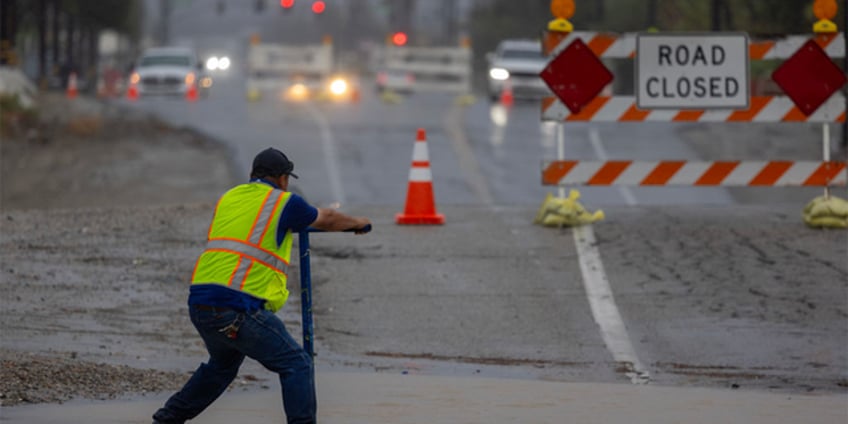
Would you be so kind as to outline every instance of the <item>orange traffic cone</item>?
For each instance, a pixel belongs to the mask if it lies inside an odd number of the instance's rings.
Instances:
[[[139,96],[138,88],[136,84],[130,84],[127,90],[127,98],[132,101],[138,100]]]
[[[414,146],[405,208],[404,212],[396,215],[396,224],[444,224],[444,215],[436,213],[428,151],[426,141],[426,134],[424,129],[418,129],[416,141]]]
[[[190,84],[186,92],[186,98],[188,101],[193,102],[197,100],[198,99],[198,95],[197,88],[195,84]]]
[[[72,99],[76,98],[78,93],[77,86],[77,76],[75,72],[71,72],[68,77],[66,93],[67,98]]]
[[[512,91],[511,83],[508,79],[505,83],[501,93],[500,103],[505,106],[512,106],[514,102],[513,89]]]

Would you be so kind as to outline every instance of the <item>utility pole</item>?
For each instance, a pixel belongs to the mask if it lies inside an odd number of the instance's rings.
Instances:
[[[721,10],[723,6],[723,0],[711,0],[711,31],[721,31]]]
[[[389,24],[392,31],[401,31],[411,35],[412,29],[412,19],[414,7],[414,0],[396,0],[389,3],[390,11]]]
[[[457,2],[454,0],[443,0],[442,8],[443,16],[443,22],[445,22],[445,40],[446,45],[453,45],[458,43],[457,36]]]
[[[648,19],[647,26],[649,29],[657,27],[657,0],[648,0]]]
[[[55,75],[60,59],[60,20],[62,16],[61,10],[61,0],[52,0],[51,21],[51,61],[53,69],[51,72]]]
[[[47,0],[39,0],[38,4],[37,19],[38,43],[38,82],[40,89],[46,89],[46,84],[47,73],[46,66],[46,56],[47,18]]]
[[[170,38],[170,21],[171,9],[172,5],[170,0],[160,0],[160,31],[161,37],[160,41],[161,45],[165,45],[169,44]]]
[[[17,30],[17,5],[15,0],[4,0],[0,2],[0,64],[15,64],[15,38]]]

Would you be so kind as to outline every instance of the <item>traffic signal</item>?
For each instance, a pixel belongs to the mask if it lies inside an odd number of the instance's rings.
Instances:
[[[407,44],[408,38],[407,34],[404,32],[400,31],[394,33],[391,38],[392,42],[395,46],[403,46]]]
[[[280,6],[285,9],[289,9],[293,7],[295,3],[295,0],[280,0]]]
[[[312,5],[312,9],[313,13],[317,14],[321,14],[325,11],[326,7],[326,6],[325,2],[321,0],[316,0],[318,1],[314,1]]]

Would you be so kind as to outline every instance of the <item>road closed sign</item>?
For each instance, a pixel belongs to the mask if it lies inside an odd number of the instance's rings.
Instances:
[[[638,34],[636,55],[637,63],[637,106],[642,109],[659,109],[663,108],[692,109],[714,108],[745,109],[749,108],[749,64],[748,41],[746,34],[651,34]]]

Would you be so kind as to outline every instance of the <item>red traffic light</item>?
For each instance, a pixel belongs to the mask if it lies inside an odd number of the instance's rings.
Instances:
[[[406,33],[402,32],[397,32],[392,35],[392,43],[397,46],[402,46],[406,44],[408,40]]]
[[[312,4],[312,11],[316,14],[320,14],[324,12],[326,7],[325,2],[320,0],[316,1]]]
[[[280,0],[280,6],[287,9],[293,7],[295,3],[295,0]]]

